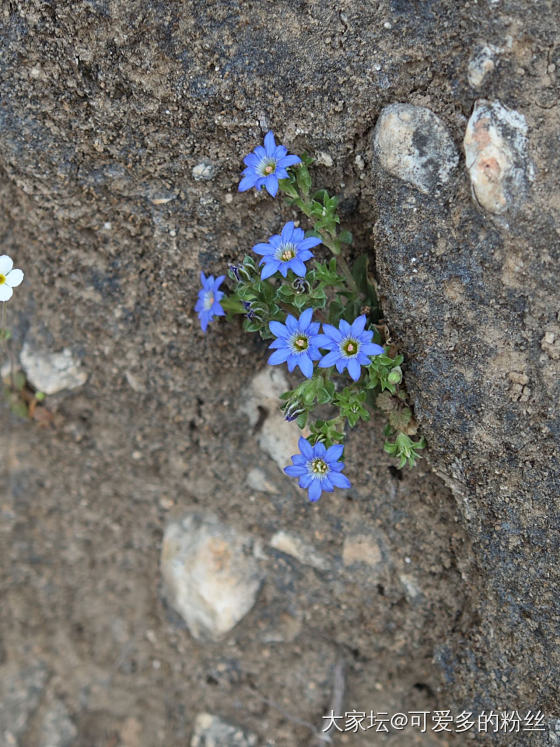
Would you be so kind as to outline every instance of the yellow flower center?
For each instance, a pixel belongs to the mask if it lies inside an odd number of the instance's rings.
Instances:
[[[312,461],[311,465],[311,469],[314,473],[322,475],[326,473],[328,469],[326,462],[323,459],[317,458]]]
[[[0,285],[4,284],[6,280],[6,276],[0,273]]]
[[[303,336],[302,336],[295,338],[294,344],[298,349],[303,350],[307,349],[308,347],[308,341],[307,337]]]

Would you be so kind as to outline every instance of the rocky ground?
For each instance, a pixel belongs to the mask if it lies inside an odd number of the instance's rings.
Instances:
[[[407,730],[387,735],[374,729],[332,734],[334,744],[456,744],[484,740],[516,745],[558,744],[558,632],[558,280],[558,19],[554,3],[530,4],[525,0],[280,2],[10,1],[1,5],[0,248],[25,271],[25,281],[7,305],[11,358],[47,397],[28,421],[1,404],[0,742],[24,747],[193,745],[318,745],[328,711],[543,711],[545,730],[494,733]],[[202,335],[194,310],[200,269],[216,275],[295,214],[264,195],[237,193],[241,161],[270,128],[293,152],[313,154],[315,181],[341,196],[341,216],[356,237],[354,253],[371,253],[392,337],[406,357],[405,378],[429,450],[414,472],[397,470],[383,450],[382,422],[359,426],[350,436],[345,457],[354,487],[311,503],[281,471],[296,437],[282,425],[271,394],[285,387],[281,372],[266,369],[266,345],[218,322]]]

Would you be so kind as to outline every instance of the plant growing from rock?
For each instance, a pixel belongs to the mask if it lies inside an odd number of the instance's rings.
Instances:
[[[344,463],[340,461],[346,429],[370,418],[372,409],[376,408],[387,417],[385,450],[398,460],[399,467],[414,465],[425,445],[423,439],[411,440],[417,429],[402,383],[402,357],[397,351],[383,322],[374,282],[368,272],[368,256],[362,254],[349,265],[341,253],[352,244],[351,232],[339,229],[338,200],[324,189],[313,190],[310,169],[312,159],[289,154],[284,146],[276,144],[273,133],[269,132],[260,146],[247,156],[239,191],[264,188],[273,197],[282,192],[290,206],[297,207],[309,221],[310,228],[306,233],[291,221],[285,224],[278,233],[255,245],[239,264],[227,269],[232,291],[227,295],[219,289],[225,278],[201,275],[202,287],[195,307],[204,332],[214,316],[244,315],[243,328],[270,341],[269,365],[287,365],[290,372],[298,368],[305,380],[282,395],[280,405],[287,420],[295,420],[300,429],[307,429],[307,438],[300,438],[300,454],[292,456],[293,464],[285,468],[286,473],[299,479],[299,486],[308,490],[310,500],[317,501],[323,491],[351,487],[348,478],[342,474]],[[331,256],[320,260],[312,252],[321,245],[328,249]]]
[[[13,354],[9,347],[12,335],[6,323],[6,304],[13,296],[13,290],[23,282],[24,274],[22,270],[13,267],[13,260],[7,255],[0,255],[0,352],[7,351],[9,362],[9,372],[2,382],[2,393],[11,411],[20,417],[42,419],[37,417],[36,407],[43,402],[45,395],[41,392],[35,391],[27,381],[25,374],[16,368]]]

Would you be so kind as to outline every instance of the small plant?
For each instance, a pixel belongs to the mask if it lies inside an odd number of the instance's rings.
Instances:
[[[313,159],[289,154],[284,146],[277,145],[272,132],[264,137],[264,146],[258,146],[244,159],[245,167],[238,191],[264,188],[273,198],[280,192],[309,219],[310,229],[306,232],[290,220],[279,233],[255,245],[252,250],[255,256],[245,255],[242,261],[227,270],[232,290],[228,295],[218,289],[226,278],[201,275],[201,288],[196,306],[203,332],[215,316],[227,315],[228,320],[239,314],[244,315],[243,328],[270,341],[269,365],[287,365],[290,372],[298,368],[304,378],[301,383],[281,396],[281,408],[287,420],[295,420],[301,429],[308,428],[309,436],[299,440],[300,454],[291,457],[293,464],[285,468],[286,474],[299,478],[299,486],[307,490],[311,501],[317,501],[323,491],[330,492],[336,487],[349,488],[351,483],[342,473],[345,463],[340,461],[346,429],[370,418],[372,409],[377,408],[387,416],[385,450],[397,459],[400,467],[414,465],[425,445],[423,439],[411,440],[417,429],[402,383],[403,356],[398,354],[383,323],[374,281],[368,273],[368,257],[362,254],[349,266],[341,252],[352,244],[351,232],[339,229],[338,200],[324,189],[314,191],[309,168]],[[319,260],[313,252],[322,244],[332,255]]]
[[[7,255],[0,255],[0,352],[7,349],[9,364],[9,372],[2,380],[2,389],[3,395],[11,411],[17,416],[35,419],[47,424],[53,416],[42,405],[46,394],[34,390],[27,380],[25,374],[16,368],[13,354],[9,346],[12,338],[11,332],[6,325],[6,310],[5,303],[13,297],[13,289],[19,286],[23,282],[24,274],[21,269],[14,269],[12,259]]]

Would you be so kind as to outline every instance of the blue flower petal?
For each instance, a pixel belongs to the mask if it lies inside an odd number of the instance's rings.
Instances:
[[[364,331],[366,322],[366,315],[361,315],[355,319],[351,326],[351,332],[352,336],[356,337],[360,335]]]
[[[285,473],[292,477],[300,477],[307,474],[307,469],[305,466],[295,465],[290,465],[284,468]]]
[[[258,165],[260,161],[259,157],[254,153],[253,152],[249,154],[242,161],[250,168],[256,168]]]
[[[348,478],[344,475],[339,472],[333,472],[335,471],[329,473],[329,478],[332,483],[335,487],[346,489],[350,488],[351,484]]]
[[[291,457],[294,465],[305,465],[307,461],[307,460],[303,454],[298,454]]]
[[[354,358],[350,358],[347,365],[348,371],[352,379],[357,382],[360,377],[361,371],[360,363],[359,365],[358,361]]]
[[[304,277],[306,274],[306,268],[302,261],[297,258],[293,258],[288,264],[290,269],[297,275],[300,277]]]
[[[287,168],[291,166],[295,165],[301,162],[301,158],[295,155],[288,155],[279,160],[278,164],[280,167]]]
[[[368,355],[379,355],[385,352],[383,347],[375,343],[367,343],[362,346],[361,351]]]
[[[286,321],[285,325],[290,334],[296,333],[298,330],[298,321],[292,314],[287,314]]]
[[[333,461],[338,461],[342,454],[345,447],[341,444],[336,444],[328,448],[326,455],[326,461],[329,463]]]
[[[288,358],[290,354],[290,349],[286,348],[276,350],[272,353],[268,359],[268,364],[273,365],[278,365],[285,362]]]
[[[289,347],[288,342],[286,338],[278,337],[270,343],[269,348],[270,349],[284,348],[288,348]]]
[[[265,187],[269,194],[273,197],[275,197],[278,191],[278,178],[276,174],[269,174],[265,180]]]
[[[326,449],[325,445],[321,442],[317,442],[314,447],[314,456],[323,458],[324,457],[326,453]]]
[[[312,474],[307,473],[307,474],[301,477],[299,481],[299,486],[305,489],[309,488],[314,479]]]
[[[314,335],[311,341],[312,344],[318,347],[325,348],[329,349],[335,345],[334,341],[330,338],[323,334]]]
[[[311,321],[313,311],[312,307],[304,310],[301,314],[299,318],[299,324],[301,329],[307,329]]]
[[[316,502],[320,498],[321,492],[321,488],[320,481],[315,479],[310,483],[308,495],[311,502]]]
[[[261,279],[263,280],[268,278],[275,274],[278,270],[278,269],[282,270],[280,263],[274,262],[269,262],[264,264],[261,273]]]
[[[329,466],[331,471],[340,472],[344,469],[345,465],[345,463],[344,462],[340,462],[336,461],[338,462],[332,462]]]
[[[347,360],[346,360],[341,357],[336,361],[336,368],[339,373],[342,373],[345,368],[347,364]]]
[[[243,192],[248,190],[256,185],[256,176],[252,175],[244,176],[239,185],[238,190],[239,192]]]
[[[346,336],[351,334],[351,328],[350,324],[346,321],[342,319],[341,318],[339,325],[339,329],[342,334]]]
[[[308,355],[301,354],[298,364],[301,371],[306,378],[311,378],[313,375],[313,364],[311,360]]]
[[[252,247],[252,251],[257,254],[266,256],[274,254],[274,248],[269,244],[263,243],[259,243]]]
[[[307,460],[312,459],[314,455],[313,452],[313,448],[307,439],[300,437],[298,441],[298,444],[301,454],[306,457]]]
[[[290,221],[285,224],[281,232],[281,238],[284,243],[289,242],[292,238],[294,227],[294,222]]]
[[[276,148],[276,145],[274,135],[271,130],[264,136],[264,145],[267,156],[272,157]]]
[[[328,324],[323,324],[323,333],[333,340],[338,342],[342,339],[342,335],[340,331],[332,325]]]
[[[321,244],[321,239],[314,237],[309,237],[303,239],[298,245],[302,250],[306,250],[312,248]]]
[[[322,368],[326,368],[335,365],[339,361],[340,357],[340,353],[337,349],[336,351],[332,351],[323,357],[318,365]]]
[[[269,322],[269,328],[272,333],[275,337],[286,338],[289,333],[289,316],[286,321],[288,325],[284,325],[279,322],[275,321]]]

